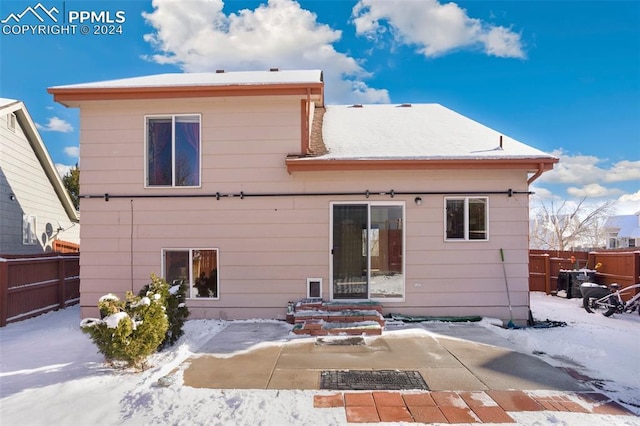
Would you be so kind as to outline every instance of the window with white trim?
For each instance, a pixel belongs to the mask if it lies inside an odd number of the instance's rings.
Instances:
[[[163,275],[165,279],[170,285],[175,284],[186,283],[188,286],[187,298],[198,298],[219,299],[218,262],[218,249],[163,249]]]
[[[460,241],[479,240],[484,241],[488,240],[488,197],[445,197],[445,241]]]
[[[201,152],[201,128],[200,124],[201,118],[199,114],[186,115],[150,116],[146,118],[146,187],[195,187],[200,186]]]
[[[23,245],[34,245],[38,243],[38,238],[36,232],[36,223],[37,219],[36,216],[24,214],[23,217]]]

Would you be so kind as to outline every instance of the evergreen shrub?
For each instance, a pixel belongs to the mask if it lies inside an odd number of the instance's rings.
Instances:
[[[144,370],[147,357],[155,352],[166,337],[169,323],[166,313],[168,287],[165,281],[152,277],[152,282],[144,296],[138,296],[128,291],[124,302],[112,293],[101,297],[98,304],[102,319],[92,318],[84,319],[81,323],[81,329],[90,335],[99,350],[109,363],[124,362],[127,366]]]
[[[155,274],[151,274],[151,283],[144,286],[138,294],[142,297],[148,295],[149,292],[160,291],[165,301],[166,313],[168,321],[168,328],[165,337],[160,346],[161,349],[174,345],[177,341],[184,333],[183,329],[184,323],[188,316],[189,312],[185,302],[187,289],[187,284],[181,281],[173,283],[170,287],[164,279],[158,278]]]

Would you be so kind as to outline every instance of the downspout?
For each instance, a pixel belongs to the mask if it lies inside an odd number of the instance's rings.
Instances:
[[[534,175],[530,177],[527,181],[528,185],[531,185],[537,178],[541,176],[544,171],[544,163],[539,163],[538,168],[538,169]]]

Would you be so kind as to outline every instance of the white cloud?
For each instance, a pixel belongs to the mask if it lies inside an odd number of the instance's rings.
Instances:
[[[602,181],[605,171],[597,166],[604,160],[594,156],[586,156],[582,155],[572,156],[565,154],[562,149],[551,152],[553,155],[559,158],[559,162],[554,166],[553,170],[545,173],[538,179],[538,182],[557,183],[587,184]]]
[[[595,183],[586,185],[581,188],[575,187],[571,187],[567,188],[567,193],[572,196],[577,198],[581,198],[585,197],[590,198],[609,197],[621,195],[622,191],[618,189],[613,189],[607,188]]]
[[[47,125],[43,125],[36,123],[36,127],[41,131],[51,131],[67,133],[72,132],[73,128],[70,123],[58,117],[54,116],[54,117],[49,118]]]
[[[76,167],[72,165],[66,165],[58,163],[56,163],[55,166],[56,169],[61,178],[62,177],[68,174],[73,167]]]
[[[530,190],[534,193],[531,198],[537,200],[541,201],[558,199],[559,197],[551,192],[551,191],[545,188],[535,186],[531,185]]]
[[[634,214],[640,211],[640,189],[634,193],[630,194],[625,194],[619,197],[617,201],[616,206],[617,214],[624,215],[630,214]]]
[[[327,99],[333,102],[389,102],[388,90],[371,88],[361,81],[369,76],[354,57],[335,51],[333,44],[341,38],[341,32],[317,21],[316,14],[302,8],[294,0],[271,0],[253,10],[245,9],[236,13],[224,14],[222,0],[206,0],[194,2],[186,2],[171,0],[153,0],[154,12],[142,14],[155,31],[144,38],[159,52],[147,58],[158,63],[178,65],[186,72],[204,72],[218,69],[233,70],[267,69],[274,67],[285,69],[323,69],[325,78]]]
[[[619,199],[619,201],[624,202],[639,202],[640,204],[640,190],[638,190],[638,191],[632,194],[628,194],[622,195]]]
[[[604,182],[612,182],[631,181],[633,180],[640,181],[640,161],[629,161],[625,160],[614,164],[604,177]]]
[[[397,42],[418,47],[418,52],[428,57],[440,56],[455,50],[465,48],[482,48],[487,55],[503,57],[525,58],[520,34],[514,32],[508,28],[488,24],[480,20],[468,16],[466,10],[453,3],[442,4],[435,0],[402,0],[398,1],[380,0],[360,0],[353,9],[352,15],[357,34],[365,36],[369,39],[378,41],[384,34],[391,33]]]
[[[559,157],[559,162],[554,166],[553,170],[545,173],[536,182],[553,183],[560,183],[580,185],[585,185],[601,183],[607,183],[640,180],[640,161],[621,161],[610,166],[608,166],[606,159],[599,158],[595,156],[583,155],[570,155],[564,152],[561,148],[552,152],[552,155]]]
[[[64,150],[65,154],[70,157],[77,158],[79,157],[79,147],[75,146],[67,146],[69,147],[65,147]]]

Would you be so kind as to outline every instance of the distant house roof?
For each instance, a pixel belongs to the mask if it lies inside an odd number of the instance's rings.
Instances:
[[[28,140],[45,174],[49,180],[53,188],[69,218],[73,222],[79,222],[78,214],[64,185],[60,176],[57,171],[33,121],[28,112],[24,103],[18,100],[4,98],[0,98],[0,115],[14,113]]]
[[[323,103],[323,76],[321,70],[282,70],[274,69],[270,71],[249,71],[194,73],[173,73],[59,86],[49,88],[48,92],[54,95],[54,100],[68,106],[78,106],[80,101],[91,100],[136,99],[223,96],[246,95],[312,95],[313,101]]]
[[[608,232],[613,232],[617,233],[618,238],[640,238],[640,211],[634,215],[621,215],[608,217],[603,227]]]

